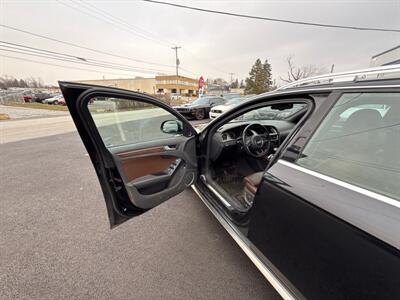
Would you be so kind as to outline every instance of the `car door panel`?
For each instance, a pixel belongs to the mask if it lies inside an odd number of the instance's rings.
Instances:
[[[115,226],[156,206],[182,191],[197,179],[197,162],[196,151],[197,135],[195,130],[182,116],[167,105],[154,98],[144,94],[111,88],[74,83],[60,82],[60,86],[72,117],[97,173],[105,199],[111,227]],[[165,122],[172,122],[176,127],[176,133],[168,128],[166,132],[162,127]]]
[[[196,141],[195,137],[187,139],[186,137],[174,137],[168,140],[154,142],[159,146],[145,148],[140,144],[123,151],[116,149],[111,150],[117,167],[120,171],[122,179],[125,184],[133,204],[139,207],[146,209],[153,207],[163,202],[165,197],[169,198],[181,192],[195,181],[197,174],[197,162],[193,159],[195,151],[195,145]]]
[[[148,154],[136,155],[132,153],[128,156],[126,156],[126,153],[121,153],[124,155],[116,154],[120,160],[121,168],[127,179],[127,182],[130,182],[141,177],[151,174],[156,174],[161,172],[168,168],[177,158],[173,157],[166,156],[161,154],[161,150],[156,154]]]
[[[367,233],[302,198],[300,186],[308,187],[316,182],[307,183],[308,177],[295,170],[289,174],[284,165],[277,163],[266,172],[255,198],[248,231],[248,238],[289,281],[308,299],[396,299],[400,293],[400,259],[398,250]],[[317,201],[323,201],[335,195],[334,189],[329,188],[329,183],[319,180],[318,186],[327,190],[323,193],[313,194]],[[303,197],[310,200],[310,192]]]

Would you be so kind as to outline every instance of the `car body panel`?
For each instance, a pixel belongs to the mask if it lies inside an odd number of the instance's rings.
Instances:
[[[228,111],[234,107],[247,100],[247,98],[241,97],[237,95],[232,95],[235,96],[227,99],[223,98],[227,101],[226,102],[225,104],[212,107],[210,113],[210,118],[213,119]]]
[[[235,106],[231,105],[219,105],[214,107],[213,107],[210,112],[210,118],[213,119],[228,111],[233,107]]]
[[[307,299],[396,299],[400,294],[400,257],[398,251],[374,237],[336,217],[321,208],[310,203],[308,198],[303,198],[297,194],[299,186],[309,187],[302,173],[295,176],[282,177],[286,169],[282,170],[282,164],[275,164],[265,175],[256,195],[248,229],[248,238],[271,262]],[[330,193],[336,194],[336,189],[334,188],[322,194],[313,193],[313,198],[323,199]],[[267,199],[259,195],[268,195]]]
[[[53,104],[57,102],[62,99],[63,99],[63,96],[61,95],[57,95],[50,98],[47,98],[42,101],[42,103],[47,104]]]

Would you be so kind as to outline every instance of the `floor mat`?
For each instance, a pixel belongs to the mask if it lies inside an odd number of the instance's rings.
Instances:
[[[219,176],[217,182],[231,197],[230,201],[234,201],[238,205],[241,207],[248,207],[248,205],[244,198],[243,192],[244,190],[244,177],[240,175],[234,173],[232,174],[226,174]]]

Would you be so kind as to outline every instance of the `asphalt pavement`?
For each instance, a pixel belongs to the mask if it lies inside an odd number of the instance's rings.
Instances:
[[[69,132],[36,138],[30,135],[4,141],[0,146],[0,299],[279,299],[278,295],[197,197],[190,189],[141,216],[133,219],[110,231],[102,193],[93,168],[79,137],[73,129],[67,128]],[[6,136],[5,128],[0,128]]]

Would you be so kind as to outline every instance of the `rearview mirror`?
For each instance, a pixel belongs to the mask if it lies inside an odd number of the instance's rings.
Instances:
[[[274,110],[278,110],[282,111],[280,110],[292,109],[293,107],[293,103],[278,103],[280,104],[275,104],[271,105],[271,109]]]
[[[182,134],[183,129],[183,125],[181,121],[177,120],[167,120],[161,123],[161,130],[163,133],[172,134]]]

